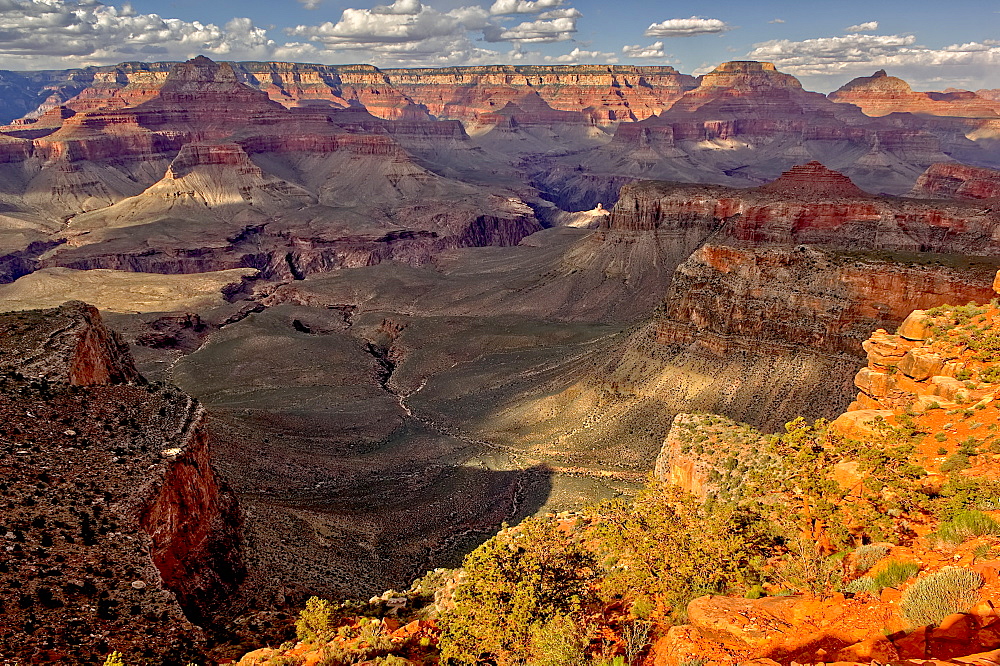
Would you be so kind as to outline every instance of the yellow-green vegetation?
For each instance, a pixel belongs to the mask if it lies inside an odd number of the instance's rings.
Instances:
[[[982,576],[972,570],[955,567],[947,567],[917,581],[904,591],[900,603],[900,609],[905,619],[914,626],[939,623],[944,617],[954,613],[966,611],[978,602],[979,598],[978,590],[983,584]]]
[[[333,607],[329,601],[316,597],[312,597],[307,600],[305,609],[300,612],[300,616],[296,623],[296,632],[299,640],[310,643],[328,639],[336,627],[336,615]]]
[[[125,666],[124,664],[123,657],[121,653],[117,651],[113,651],[106,659],[103,666]]]
[[[972,510],[958,512],[953,519],[940,525],[937,531],[936,535],[940,540],[950,544],[960,544],[968,540],[979,536],[1000,534],[1000,523],[980,511]]]
[[[883,544],[864,544],[855,551],[855,558],[854,565],[855,571],[863,573],[868,571],[890,552],[890,546]]]
[[[574,528],[549,520],[529,520],[487,542],[465,559],[465,579],[456,590],[454,607],[442,616],[441,650],[444,664],[475,664],[486,660],[501,666],[525,663],[562,664],[602,664],[622,655],[628,665],[637,655],[597,654],[595,622],[600,608],[621,607],[635,619],[664,623],[683,621],[688,601],[704,594],[728,594],[758,598],[767,590],[827,594],[839,589],[860,594],[902,587],[920,571],[913,561],[893,560],[873,569],[889,552],[888,543],[904,543],[916,538],[902,518],[921,515],[947,520],[940,535],[996,534],[997,523],[973,509],[983,496],[1000,496],[994,483],[952,473],[942,489],[930,491],[920,484],[926,472],[911,462],[920,439],[928,435],[905,413],[893,424],[879,422],[865,442],[844,438],[822,421],[810,424],[800,418],[787,424],[783,433],[765,436],[746,427],[731,429],[726,419],[707,420],[708,436],[686,426],[681,443],[718,473],[716,489],[705,501],[656,483],[632,499],[616,499],[588,508]],[[967,603],[962,573],[918,580],[909,596],[910,622]],[[859,481],[841,485],[832,478],[832,468],[850,461]],[[847,573],[869,573],[844,585]],[[843,559],[854,548],[853,571]]]
[[[528,519],[516,529],[502,533],[473,551],[464,562],[465,580],[456,591],[454,608],[442,617],[441,660],[464,664],[477,663],[482,655],[494,655],[500,664],[523,662],[527,658],[532,635],[555,620],[580,610],[586,604],[595,601],[590,584],[596,575],[594,555],[585,549],[578,538],[566,538],[552,521]]]

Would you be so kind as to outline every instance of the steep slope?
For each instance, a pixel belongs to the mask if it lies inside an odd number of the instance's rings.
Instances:
[[[235,591],[243,572],[238,509],[233,496],[213,473],[201,406],[168,387],[145,386],[120,338],[105,328],[95,308],[72,301],[58,308],[0,315],[0,409],[5,426],[0,436],[4,493],[3,527],[8,541],[0,567],[4,612],[0,621],[5,657],[42,662],[68,661],[84,663],[101,658],[112,649],[164,663],[197,655],[204,647],[205,633],[191,622],[203,623]]]

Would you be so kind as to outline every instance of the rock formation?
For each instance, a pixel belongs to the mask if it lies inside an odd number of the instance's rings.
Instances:
[[[33,663],[94,661],[114,649],[161,664],[196,655],[204,648],[205,634],[198,626],[236,590],[243,573],[238,508],[232,495],[213,472],[201,406],[172,388],[145,384],[117,335],[105,328],[95,308],[72,301],[58,308],[0,315],[0,416],[5,424],[0,435],[4,496],[2,528],[6,545],[0,564],[3,612],[0,617],[5,656]]]
[[[932,165],[920,176],[909,196],[921,198],[989,199],[1000,198],[1000,171],[992,169],[949,163]]]
[[[1000,104],[969,91],[925,92],[914,92],[908,83],[902,79],[887,74],[885,70],[880,70],[869,77],[857,77],[829,95],[830,99],[835,102],[852,104],[860,108],[869,116],[883,116],[898,112],[941,116],[983,118],[994,118],[1000,115]]]

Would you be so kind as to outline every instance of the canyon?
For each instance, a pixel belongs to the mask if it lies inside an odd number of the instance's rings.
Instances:
[[[100,603],[98,617],[42,642],[31,632],[99,594],[179,631],[173,656],[204,654],[221,640],[220,607],[286,612],[313,596],[362,598],[406,585],[429,568],[451,566],[507,523],[637,493],[651,470],[669,468],[662,452],[691,414],[706,412],[768,434],[797,417],[834,419],[858,398],[855,382],[872,330],[893,330],[914,310],[991,299],[1000,257],[1000,168],[995,100],[971,92],[919,93],[882,71],[824,97],[768,63],[735,61],[695,78],[665,66],[503,66],[410,70],[286,63],[217,63],[201,56],[185,63],[134,63],[64,72],[0,73],[13,92],[0,138],[0,311],[0,368],[15,434],[4,441],[10,469],[48,465],[49,482],[30,472],[13,484],[10,526],[19,566],[96,585],[54,596],[8,585],[7,604],[30,596],[34,623],[0,627],[30,657],[53,659],[84,631],[79,660],[112,646],[138,657],[155,646]],[[133,549],[88,544],[87,554],[114,551],[113,562],[90,561],[72,541],[59,556],[86,564],[50,568],[40,545],[50,523],[72,535],[83,520]],[[705,496],[709,475],[688,462],[660,475]],[[58,494],[72,482],[73,511],[57,513]],[[37,483],[53,485],[51,497],[38,505]],[[124,592],[103,583],[128,575]],[[90,432],[86,448],[66,434]]]

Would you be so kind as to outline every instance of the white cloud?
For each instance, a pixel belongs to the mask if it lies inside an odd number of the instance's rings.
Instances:
[[[818,82],[836,75],[840,85],[848,77],[870,74],[879,69],[886,69],[918,86],[944,81],[951,85],[984,87],[988,81],[994,80],[994,74],[1000,63],[1000,44],[993,40],[951,45],[940,48],[931,48],[917,44],[915,35],[875,35],[853,34],[844,36],[809,39],[801,41],[775,40],[755,44],[747,57],[772,62],[780,69],[799,77],[815,77]]]
[[[683,37],[704,34],[715,34],[725,32],[733,28],[720,19],[695,17],[670,19],[659,23],[652,23],[643,34],[648,37]]]
[[[523,22],[511,28],[502,28],[491,26],[484,31],[485,39],[490,42],[507,41],[525,43],[549,43],[569,40],[577,30],[576,25],[577,17],[564,17],[548,20],[539,20]]]
[[[579,48],[575,48],[570,53],[558,56],[545,56],[544,60],[548,63],[568,64],[587,63],[608,63],[612,64],[618,62],[617,56],[613,53],[583,50]]]
[[[323,0],[297,0],[302,4],[303,8],[309,10],[313,10],[318,9],[322,1]]]
[[[161,17],[156,14],[138,14],[128,5],[118,8],[91,0],[4,0],[0,5],[0,57],[5,67],[63,67],[120,62],[126,60],[156,60],[185,59],[201,53],[229,58],[259,58],[268,56],[275,45],[263,28],[258,28],[247,18],[233,19],[224,26]]]
[[[629,58],[664,58],[666,55],[663,50],[664,43],[660,40],[648,46],[636,45],[627,45],[622,48],[622,53]]]
[[[572,18],[580,18],[584,15],[580,11],[575,8],[562,8],[545,12],[539,15],[540,20],[541,19]]]
[[[878,30],[879,25],[879,21],[870,21],[868,22],[862,23],[845,28],[845,32],[849,33],[872,32]]]
[[[422,6],[419,0],[395,0],[392,5],[384,5],[376,6],[371,9],[371,14],[402,15],[415,15],[421,12]]]
[[[776,18],[769,21],[768,22],[768,23],[773,24],[782,24],[786,22],[784,19]]]
[[[463,37],[467,31],[486,28],[488,24],[488,16],[483,8],[475,6],[457,8],[445,13],[440,12],[415,0],[397,0],[393,5],[379,6],[372,9],[345,9],[338,23],[327,22],[319,25],[300,25],[287,30],[289,35],[308,39],[332,47],[356,49],[370,47],[374,45],[414,43],[436,38]]]
[[[489,9],[489,13],[495,16],[515,14],[536,14],[546,10],[556,8],[562,6],[562,0],[496,0]]]

